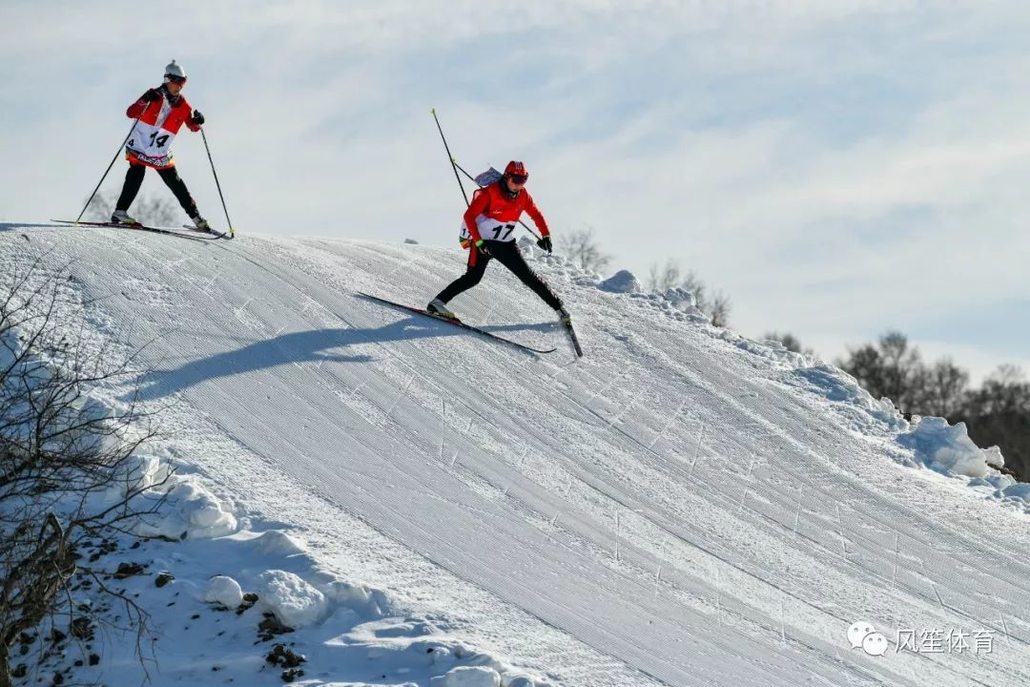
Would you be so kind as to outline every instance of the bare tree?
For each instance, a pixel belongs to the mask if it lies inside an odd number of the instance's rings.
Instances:
[[[906,407],[910,408],[923,397],[920,382],[925,381],[921,356],[917,348],[909,346],[907,337],[899,331],[889,331],[880,338],[879,345],[883,366],[882,370],[883,376],[884,394]]]
[[[177,203],[168,198],[151,195],[141,195],[134,202],[134,206],[130,214],[136,219],[145,224],[152,226],[173,226],[182,222],[183,213]],[[86,218],[92,221],[108,222],[114,210],[117,199],[117,195],[98,192],[90,203],[87,209]]]
[[[0,687],[11,686],[10,649],[19,636],[57,613],[73,573],[90,573],[105,590],[99,575],[76,559],[85,539],[124,529],[142,515],[154,512],[161,505],[160,499],[140,509],[138,496],[143,490],[130,477],[130,456],[154,434],[147,416],[131,402],[125,410],[113,411],[91,400],[90,389],[126,376],[129,361],[115,362],[114,354],[85,334],[80,304],[68,287],[62,270],[49,270],[40,258],[21,274],[5,273],[0,280]],[[89,610],[66,607],[71,625],[81,628],[89,625]],[[136,612],[136,622],[142,626],[145,617],[131,601],[120,596]]]
[[[988,383],[1004,387],[1010,390],[1015,390],[1026,384],[1027,380],[1026,374],[1019,366],[1010,364],[1002,364],[986,379]],[[1017,390],[1016,395],[1006,394],[1007,399],[1010,400],[1023,396]]]
[[[920,405],[919,412],[923,414],[950,418],[960,411],[964,402],[969,382],[969,373],[955,365],[950,358],[943,358],[934,363],[933,368],[928,368],[922,377],[923,395]]]
[[[721,327],[726,327],[729,323],[729,317],[731,309],[731,303],[729,297],[721,291],[717,291],[712,298],[710,304],[706,304],[707,308],[702,307],[702,310],[707,310],[711,316],[713,325]]]
[[[695,270],[689,270],[679,281],[679,286],[692,293],[699,308],[706,313],[710,313],[710,304],[708,301],[708,291],[707,286]]]
[[[781,333],[775,331],[765,334],[764,338],[768,340],[781,342],[787,350],[797,353],[802,353],[810,356],[814,356],[814,350],[810,348],[803,348],[801,341],[797,337],[790,333]]]
[[[650,266],[647,282],[647,288],[652,291],[662,291],[679,286],[681,282],[681,270],[677,262],[670,257],[662,267],[655,263]]]
[[[690,292],[694,297],[697,307],[710,316],[714,325],[724,327],[728,325],[731,308],[731,300],[727,295],[719,291],[710,296],[707,285],[694,270],[690,270],[684,274],[678,262],[670,257],[662,266],[655,262],[650,266],[647,282],[647,289],[654,291],[663,291],[676,287],[682,288]]]
[[[599,273],[603,271],[610,262],[611,258],[601,250],[600,246],[594,234],[594,229],[591,227],[586,229],[578,230],[559,236],[558,245],[561,251],[581,268],[586,271]]]
[[[892,330],[881,336],[877,346],[867,344],[849,352],[848,359],[838,360],[838,365],[857,379],[861,385],[875,397],[889,397],[900,410],[906,413],[918,412],[926,395],[926,387],[929,377],[917,348],[909,346],[907,337],[900,332]]]

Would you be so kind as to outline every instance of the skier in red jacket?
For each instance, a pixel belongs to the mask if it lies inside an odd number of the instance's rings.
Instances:
[[[511,161],[506,166],[503,176],[495,182],[477,190],[464,216],[461,239],[469,248],[467,271],[438,294],[427,306],[428,312],[451,318],[457,318],[445,305],[454,297],[479,283],[491,259],[496,258],[557,312],[563,323],[568,323],[570,318],[561,301],[527,264],[515,243],[515,228],[523,211],[527,212],[541,232],[542,238],[536,243],[550,254],[552,247],[549,229],[543,216],[525,187],[529,175],[521,161]]]
[[[112,223],[139,224],[127,212],[141,186],[147,166],[156,169],[163,181],[172,191],[182,207],[198,229],[211,231],[207,221],[200,215],[195,202],[176,170],[174,160],[170,150],[172,141],[184,123],[193,132],[199,131],[205,119],[199,111],[193,110],[181,93],[187,79],[186,72],[173,60],[166,68],[163,83],[159,88],[150,88],[126,110],[127,117],[138,120],[126,144],[126,155],[129,165],[122,191],[111,218]]]

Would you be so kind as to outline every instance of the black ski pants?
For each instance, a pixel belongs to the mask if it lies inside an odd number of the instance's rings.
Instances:
[[[552,308],[556,310],[562,307],[562,302],[532,270],[525,261],[514,241],[499,241],[485,240],[484,243],[490,255],[483,254],[474,245],[470,247],[467,271],[438,294],[437,298],[446,303],[461,293],[478,284],[482,278],[490,261],[495,258],[505,266]]]
[[[186,186],[174,167],[157,170],[164,183],[170,188],[183,209],[190,218],[197,216],[198,212],[197,207]],[[130,163],[125,179],[122,191],[116,205],[117,210],[127,211],[138,193],[144,178],[147,166]]]

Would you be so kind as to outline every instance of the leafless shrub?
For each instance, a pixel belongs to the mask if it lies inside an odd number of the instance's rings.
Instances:
[[[90,391],[129,376],[127,359],[120,360],[108,345],[100,344],[86,333],[81,311],[84,306],[69,286],[65,268],[48,268],[43,255],[20,273],[7,272],[0,277],[0,687],[11,685],[10,649],[21,635],[58,613],[67,598],[68,585],[74,573],[92,574],[96,572],[79,560],[84,541],[128,530],[136,519],[160,508],[160,498],[141,506],[140,493],[152,487],[138,484],[131,473],[135,451],[155,434],[150,417],[132,401],[115,411],[93,400]],[[145,615],[128,599],[123,599],[135,613],[138,628],[145,626]],[[82,633],[82,620],[68,634]]]

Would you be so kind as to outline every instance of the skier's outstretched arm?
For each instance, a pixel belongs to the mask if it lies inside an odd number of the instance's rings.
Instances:
[[[527,195],[526,200],[526,211],[540,231],[542,238],[550,236],[550,231],[545,219],[532,198],[528,193],[524,191]]]
[[[549,228],[542,214],[537,207],[531,196],[527,195],[527,200],[526,211],[537,226],[540,231],[541,236],[537,243],[540,248],[550,253],[553,251],[553,247]]]

